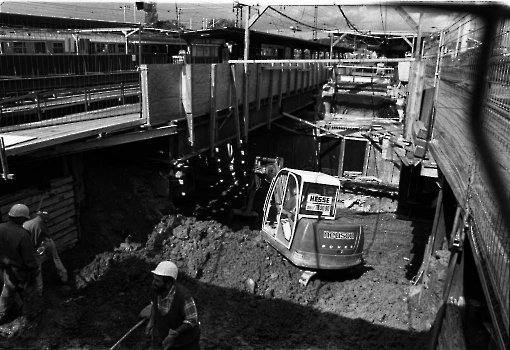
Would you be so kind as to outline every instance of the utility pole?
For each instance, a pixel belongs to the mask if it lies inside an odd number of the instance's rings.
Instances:
[[[124,5],[118,7],[121,9],[123,9],[123,13],[124,23],[126,23],[126,9],[129,9],[130,7],[130,5],[122,4]]]
[[[180,14],[182,9],[177,7],[177,5],[176,5],[177,21],[177,29],[180,29]]]
[[[313,37],[313,41],[317,41],[317,23],[318,11],[318,7],[316,4],[314,7],[314,22]]]

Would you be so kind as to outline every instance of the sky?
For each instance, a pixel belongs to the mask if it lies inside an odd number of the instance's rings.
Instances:
[[[413,32],[412,28],[393,6],[385,6],[385,1],[322,1],[318,0],[306,2],[302,0],[288,1],[283,0],[267,9],[251,29],[269,33],[309,39],[328,37],[328,30],[350,30],[348,22],[360,31],[401,32]],[[20,1],[0,0],[0,11],[5,12],[74,18],[93,19],[123,22],[143,22],[144,11],[136,11],[134,2],[114,1],[116,2],[92,1],[73,2],[69,1],[34,1],[24,0]],[[217,0],[190,2],[165,1],[156,1],[159,20],[179,20],[191,29],[202,29],[204,20],[223,18],[237,21],[244,25],[248,7],[245,7],[241,18],[241,12],[234,10],[234,1]],[[453,23],[460,15],[427,10],[420,6],[410,7],[403,7],[414,22],[418,23],[422,12],[421,23],[423,32],[434,32],[447,27]],[[250,1],[239,1],[250,6],[250,15],[252,16],[262,9],[264,5],[273,4],[277,1]],[[420,5],[420,3],[408,1],[404,4]],[[370,4],[365,6],[355,4]],[[319,4],[314,6],[309,4]]]

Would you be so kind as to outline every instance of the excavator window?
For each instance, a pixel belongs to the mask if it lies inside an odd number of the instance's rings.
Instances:
[[[334,217],[336,210],[336,203],[338,187],[332,185],[328,185],[315,183],[304,183],[301,206],[301,213],[305,215],[309,215],[329,217]]]

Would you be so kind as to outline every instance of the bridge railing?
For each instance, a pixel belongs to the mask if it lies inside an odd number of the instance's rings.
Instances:
[[[48,126],[126,114],[141,113],[139,82],[135,82],[119,83],[114,84],[76,87],[72,89],[48,89],[32,92],[19,96],[0,99],[0,132],[4,132],[37,128]]]

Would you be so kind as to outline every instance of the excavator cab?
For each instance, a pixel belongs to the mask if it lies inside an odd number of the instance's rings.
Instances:
[[[265,201],[262,228],[262,237],[281,254],[299,268],[316,271],[308,273],[308,277],[303,277],[305,284],[312,275],[318,270],[326,270],[346,269],[362,264],[363,260],[362,254],[364,241],[364,234],[363,227],[346,222],[340,218],[336,218],[336,204],[340,189],[340,182],[338,178],[323,173],[284,168],[276,174],[272,181]]]

